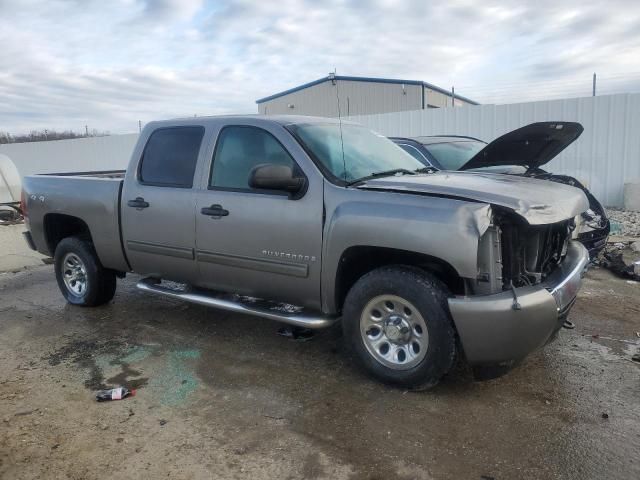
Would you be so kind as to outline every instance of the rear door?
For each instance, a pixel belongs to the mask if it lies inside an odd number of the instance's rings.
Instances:
[[[129,263],[135,272],[179,281],[192,282],[196,280],[197,270],[195,259],[195,218],[194,209],[195,195],[193,189],[205,128],[201,126],[187,125],[157,128],[150,133],[135,172],[128,172],[123,189],[121,209],[123,244]]]
[[[212,288],[319,308],[323,212],[323,180],[315,171],[308,175],[311,161],[290,134],[279,125],[266,123],[262,125],[226,125],[218,133],[211,168],[203,174],[204,183],[196,201],[196,245],[201,285]],[[258,164],[275,164],[291,166],[297,174],[307,177],[307,189],[302,195],[291,198],[286,193],[251,189],[248,184],[250,171]]]

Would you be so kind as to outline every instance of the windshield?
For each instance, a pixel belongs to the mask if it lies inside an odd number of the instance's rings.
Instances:
[[[382,172],[397,170],[406,170],[411,172],[424,168],[423,164],[407,153],[387,138],[359,125],[343,124],[341,130],[339,124],[303,124],[288,126],[303,146],[335,177],[348,183]]]
[[[479,141],[457,141],[455,142],[428,144],[423,146],[436,160],[440,165],[443,170],[457,170],[469,161],[472,157],[487,145]]]

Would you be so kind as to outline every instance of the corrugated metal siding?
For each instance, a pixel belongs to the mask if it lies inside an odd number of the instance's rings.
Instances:
[[[127,167],[132,152],[139,134],[128,134],[66,140],[0,145],[0,153],[8,156],[16,166],[21,176],[42,173],[55,173],[79,171],[114,170],[123,169]]]
[[[451,97],[443,94],[440,92],[425,88],[425,102],[427,107],[433,107],[442,108],[451,106]]]
[[[333,117],[338,117],[338,91],[342,115],[364,115],[376,112],[392,112],[422,109],[422,86],[411,84],[397,84],[338,80],[335,85],[328,81],[258,104],[260,114],[294,114]]]
[[[485,105],[443,109],[434,109],[361,116],[351,116],[350,120],[357,121],[387,136],[408,136],[448,134],[473,136],[488,141],[517,128],[538,121],[576,121],[581,123],[585,130],[581,137],[545,167],[546,170],[573,176],[584,182],[606,206],[623,206],[623,183],[640,181],[640,94],[621,94],[615,95],[503,105]]]
[[[292,114],[309,115],[329,117],[337,117],[338,113],[336,97],[336,87],[329,82],[325,82],[320,84],[282,96],[266,102],[259,104],[259,113],[264,114]],[[289,108],[290,104],[294,108]]]
[[[340,81],[339,86],[342,112],[346,115],[348,110],[350,115],[360,115],[383,111],[387,112],[410,111],[422,108],[422,86],[409,84],[390,84],[366,82]],[[342,106],[349,105],[349,109]]]

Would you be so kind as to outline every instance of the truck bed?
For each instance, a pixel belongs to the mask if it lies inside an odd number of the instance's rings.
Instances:
[[[33,240],[38,251],[46,255],[53,256],[50,240],[63,223],[66,217],[73,217],[86,225],[91,233],[92,241],[100,259],[105,267],[120,271],[128,271],[129,269],[123,250],[120,232],[120,203],[124,171],[104,171],[100,172],[83,172],[26,176],[23,181],[27,214],[27,219]]]
[[[41,176],[53,176],[74,177],[97,178],[123,179],[127,170],[109,170],[107,171],[97,171],[75,172],[54,173],[44,174],[39,175]]]

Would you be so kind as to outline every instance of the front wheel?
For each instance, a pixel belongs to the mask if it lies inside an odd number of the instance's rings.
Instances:
[[[348,293],[343,310],[343,326],[345,338],[362,367],[379,380],[413,389],[425,389],[436,385],[443,375],[447,373],[454,363],[456,351],[455,335],[448,309],[446,288],[434,277],[419,269],[406,266],[387,266],[370,272],[357,281]]]
[[[55,250],[54,260],[56,279],[62,294],[69,303],[80,306],[97,306],[108,302],[113,298],[116,288],[116,273],[102,266],[92,244],[77,237],[69,237],[60,241]]]

